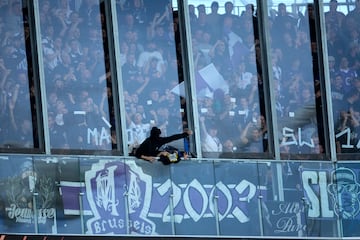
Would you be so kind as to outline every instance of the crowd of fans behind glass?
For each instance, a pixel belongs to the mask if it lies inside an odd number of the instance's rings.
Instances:
[[[253,152],[258,153],[267,151],[267,127],[263,91],[263,80],[256,8],[251,4],[241,7],[234,6],[230,1],[221,6],[215,0],[207,5],[188,5],[190,20],[194,68],[197,90],[203,153],[213,153],[217,157],[228,157],[235,152]],[[104,10],[96,1],[82,1],[76,5],[76,1],[56,0],[40,0],[41,49],[44,60],[48,119],[51,147],[61,149],[90,149],[111,150],[116,144],[112,84],[109,62],[109,52]],[[179,27],[177,12],[173,12],[169,1],[126,0],[117,2],[117,15],[120,55],[121,75],[125,105],[127,135],[130,149],[135,148],[147,137],[152,126],[158,126],[165,136],[176,133],[187,127],[186,103],[181,91],[174,91],[183,80]],[[33,61],[30,51],[30,41],[29,24],[19,1],[1,1],[0,12],[0,42],[2,50],[0,54],[0,145],[13,144],[30,148],[34,146],[31,109],[34,108]],[[273,74],[277,116],[280,122],[307,104],[311,105],[319,96],[319,80],[311,60],[316,52],[314,22],[312,5],[308,5],[305,14],[288,12],[285,4],[281,3],[270,11],[268,24],[271,40],[271,64]],[[356,144],[359,138],[360,112],[360,82],[359,78],[360,58],[359,32],[360,28],[360,2],[355,0],[355,8],[345,14],[337,10],[337,2],[333,0],[329,2],[330,10],[325,12],[326,38],[328,49],[335,133],[351,130],[351,144]],[[204,67],[218,73],[226,84],[227,89],[203,87],[204,80],[199,74]],[[319,153],[323,151],[316,127],[318,119],[310,117],[304,130],[318,145],[308,150],[305,145],[299,152]],[[99,142],[87,142],[87,128],[92,129],[106,127],[109,134],[108,140]],[[339,152],[344,151],[341,146],[345,141],[340,133],[338,138]],[[241,45],[232,42],[234,36]]]

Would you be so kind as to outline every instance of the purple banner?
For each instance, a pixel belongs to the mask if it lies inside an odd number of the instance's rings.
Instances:
[[[184,179],[178,178],[173,173],[173,180],[168,175],[159,182],[153,182],[155,178],[148,174],[133,161],[119,162],[113,162],[104,160],[92,165],[91,169],[85,172],[85,183],[67,182],[60,182],[65,214],[79,214],[79,193],[84,192],[83,211],[84,215],[89,215],[86,224],[88,234],[142,234],[146,235],[161,234],[163,225],[173,222],[178,226],[195,226],[203,221],[215,222],[215,217],[218,216],[220,221],[242,224],[246,224],[259,219],[252,217],[253,212],[249,212],[250,205],[256,205],[260,191],[265,191],[265,187],[258,186],[254,173],[251,177],[244,174],[241,179],[233,178],[238,182],[225,180],[216,182],[213,176],[209,176],[204,172],[203,176],[198,175],[198,164],[178,164],[173,167],[181,177],[185,177],[184,173],[191,175]],[[208,173],[213,173],[213,165]],[[243,171],[247,172],[243,165]]]

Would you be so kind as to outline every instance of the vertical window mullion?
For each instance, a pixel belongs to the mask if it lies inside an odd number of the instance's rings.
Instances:
[[[199,122],[193,119],[199,119],[197,99],[196,88],[195,72],[190,69],[194,69],[194,63],[192,54],[191,33],[190,19],[189,15],[188,6],[188,1],[186,0],[185,1],[179,0],[178,3],[180,31],[183,54],[183,66],[185,78],[190,80],[185,83],[185,86],[190,94],[187,97],[187,102],[192,104],[187,104],[187,108],[189,119],[192,119],[189,122],[193,129],[200,129]],[[202,158],[200,131],[194,131],[195,145],[193,150],[195,150],[197,157]]]
[[[325,136],[325,147],[326,153],[331,161],[336,162],[336,144],[334,140],[335,139],[334,122],[334,118],[332,110],[332,101],[330,76],[328,60],[328,52],[326,34],[326,30],[323,1],[314,1],[317,17],[316,25],[318,30],[317,33],[318,39],[317,43],[319,51],[319,64],[321,84],[321,89],[322,101],[326,104],[323,108],[323,116],[325,116],[324,122],[325,126],[324,132]]]
[[[47,105],[46,88],[44,70],[44,65],[40,63],[44,63],[41,41],[40,17],[39,6],[39,0],[35,0],[33,1],[28,1],[33,3],[34,13],[34,28],[32,29],[30,28],[31,32],[34,36],[35,44],[37,50],[36,54],[37,58],[36,61],[41,64],[37,64],[38,81],[39,85],[39,96],[41,100],[41,116],[42,122],[38,125],[42,125],[43,135],[44,149],[46,154],[51,154],[50,144],[50,140],[48,122],[48,112]]]
[[[261,59],[263,67],[264,90],[265,100],[265,108],[267,111],[267,115],[269,118],[267,122],[269,131],[269,138],[272,138],[269,141],[269,151],[274,154],[274,159],[280,159],[280,152],[279,141],[280,137],[278,131],[278,122],[276,114],[275,98],[274,93],[271,89],[274,89],[273,72],[270,64],[271,60],[271,56],[269,52],[271,48],[270,43],[270,33],[268,28],[266,27],[268,23],[268,5],[267,1],[262,1],[258,1],[259,11],[259,22],[261,51],[262,59]]]
[[[114,106],[118,105],[120,107],[115,107],[115,120],[116,126],[115,126],[117,146],[117,150],[120,150],[126,157],[129,154],[127,144],[126,123],[126,119],[125,104],[124,95],[122,94],[123,90],[121,66],[120,61],[116,61],[116,59],[120,59],[120,49],[118,40],[119,38],[119,32],[117,19],[116,2],[112,1],[108,2],[106,0],[105,4],[109,3],[107,10],[109,10],[110,19],[108,19],[107,23],[107,27],[109,39],[110,44],[109,45],[110,56],[111,72],[111,76],[115,76],[112,78],[113,86],[112,92],[114,96]]]

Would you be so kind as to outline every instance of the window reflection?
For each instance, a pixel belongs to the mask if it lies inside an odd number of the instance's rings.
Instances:
[[[203,156],[217,158],[234,158],[240,153],[263,153],[267,151],[267,130],[264,110],[262,78],[258,51],[260,47],[255,6],[251,4],[238,6],[229,1],[222,6],[216,1],[210,2],[202,1],[196,6],[192,4],[188,6],[190,14],[194,67],[196,84],[197,100],[199,110]]]
[[[32,67],[28,15],[28,7],[21,1],[9,1],[2,3],[0,17],[0,40],[1,44],[0,59],[0,123],[0,148],[38,148],[38,137],[35,128],[37,119],[34,111],[35,107],[34,85],[32,79],[33,69]]]
[[[100,1],[85,1],[77,2],[40,0],[41,37],[47,90],[51,148],[56,149],[111,149],[116,147],[111,89],[103,10]],[[214,156],[220,156],[222,152],[234,153],[267,151],[266,117],[264,113],[262,78],[259,52],[256,5],[235,5],[231,2],[203,1],[189,6],[197,92],[200,115],[205,118],[204,127],[216,125],[222,150]],[[173,12],[169,1],[158,1],[154,4],[139,0],[117,2],[120,33],[120,62],[123,69],[123,77],[130,144],[138,144],[143,137],[134,136],[135,115],[141,114],[141,120],[144,124],[142,134],[146,135],[149,126],[162,125],[166,134],[170,131],[176,132],[186,124],[184,97],[181,70],[177,12]],[[282,153],[322,153],[323,143],[321,107],[314,26],[313,5],[309,2],[292,6],[286,2],[272,6],[269,17],[271,66],[274,74],[275,96]],[[35,108],[30,57],[27,6],[19,1],[4,1],[1,10],[0,27],[3,50],[0,57],[1,95],[1,145],[5,147],[23,147],[32,148],[38,145],[37,132],[33,133],[36,120],[31,111]],[[342,1],[329,1],[324,6],[332,94],[336,141],[338,153],[356,153],[358,149],[357,124],[360,114],[357,110],[358,44],[359,33],[356,13],[359,7],[358,0],[348,6]],[[251,139],[251,129],[244,131],[249,122],[263,134],[263,147],[257,148],[243,146],[244,139]],[[163,102],[156,108],[155,115],[153,110],[158,101]],[[204,154],[213,151],[203,149]],[[246,137],[240,136],[247,131]],[[17,104],[21,101],[28,104]]]
[[[64,0],[53,1],[41,0],[40,5],[41,40],[44,59],[45,76],[48,104],[48,119],[51,149],[98,150],[111,150],[113,145],[111,132],[114,128],[113,115],[111,108],[111,82],[108,64],[108,51],[106,43],[106,32],[104,28],[104,12],[99,1],[83,1],[79,4]]]
[[[354,5],[350,7],[350,11],[346,12],[341,10],[338,2],[334,1],[329,2],[329,9],[325,13],[326,35],[328,58],[328,62],[331,86],[331,90],[335,136],[335,140],[338,153],[355,153],[359,152],[359,132],[360,110],[358,107],[360,90],[359,69],[360,44],[359,40],[359,17],[360,1],[355,1]]]
[[[276,111],[277,113],[278,131],[281,137],[280,144],[280,151],[284,157],[290,154],[296,154],[301,158],[307,158],[308,154],[318,154],[324,152],[324,142],[322,128],[323,130],[321,108],[319,70],[318,70],[315,26],[314,9],[314,5],[310,2],[305,4],[299,5],[290,13],[290,4],[280,3],[271,10],[269,15],[271,46],[271,65],[273,73],[273,80]]]
[[[187,126],[185,110],[185,96],[183,79],[181,75],[180,52],[177,12],[173,12],[172,6],[170,2],[166,0],[153,2],[137,0],[123,2],[117,2],[119,33],[119,38],[122,72],[122,78],[124,89],[123,95],[125,100],[126,114],[126,123],[129,152],[136,148],[148,135],[152,126],[156,126],[160,128],[164,136],[177,133]]]

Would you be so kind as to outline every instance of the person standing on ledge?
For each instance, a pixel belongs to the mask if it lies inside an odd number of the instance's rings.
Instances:
[[[179,153],[176,149],[173,153],[165,150],[161,151],[160,147],[167,143],[183,138],[186,138],[193,133],[191,130],[186,130],[180,134],[176,134],[166,137],[161,137],[161,131],[158,127],[153,127],[150,132],[150,136],[144,140],[136,150],[135,156],[139,159],[143,159],[152,163],[157,160],[161,161],[165,165],[172,163],[176,163],[180,161]]]

